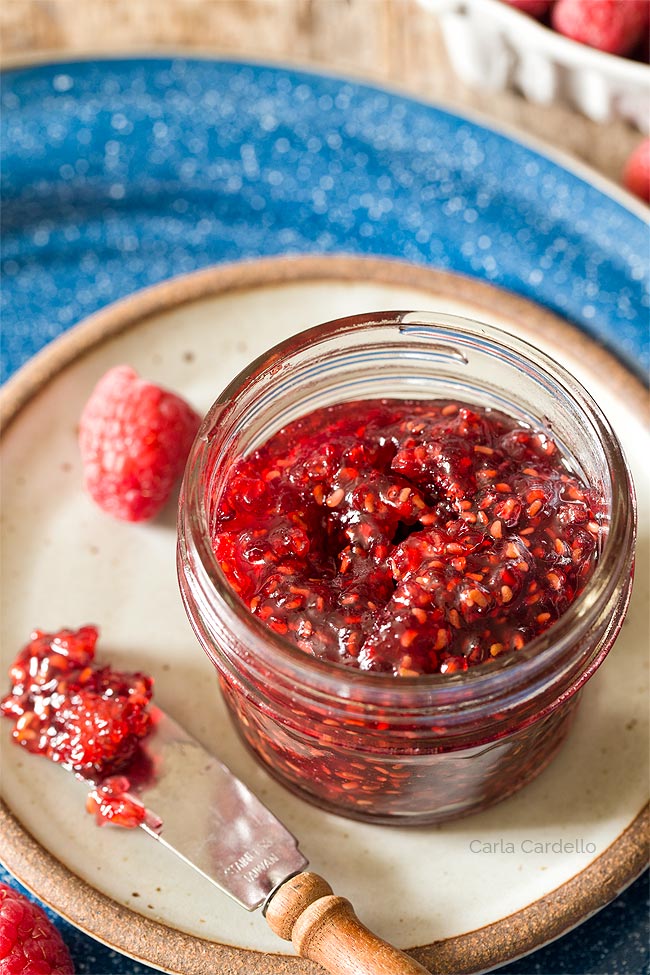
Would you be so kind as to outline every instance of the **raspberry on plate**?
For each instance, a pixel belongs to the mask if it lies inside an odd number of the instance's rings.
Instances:
[[[649,21],[650,5],[647,0],[557,0],[552,11],[552,26],[559,32],[572,39],[611,54],[622,55],[628,54],[640,41]]]
[[[111,369],[101,378],[85,406],[80,420],[79,441],[84,470],[84,486],[96,503],[106,512],[121,520],[140,521],[152,518],[160,511],[170,496],[174,485],[182,473],[190,447],[200,423],[200,417],[180,396],[144,380],[130,366],[122,365]]]
[[[10,886],[0,883],[0,975],[74,975],[72,960],[60,934],[50,921],[43,910]]]
[[[623,183],[627,189],[650,204],[650,138],[646,138],[637,146],[628,159],[623,172]]]

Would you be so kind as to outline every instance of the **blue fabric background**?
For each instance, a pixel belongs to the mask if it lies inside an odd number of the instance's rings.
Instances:
[[[261,66],[178,59],[149,59],[61,64],[6,72],[2,77],[2,376],[3,381],[46,343],[96,309],[149,284],[217,262],[288,253],[348,253],[390,256],[480,277],[541,302],[592,334],[645,379],[650,361],[648,265],[648,229],[643,220],[597,188],[528,147],[456,115],[387,92],[338,79]],[[516,975],[633,975],[647,970],[647,880],[642,878],[603,912],[557,942],[501,970]],[[57,918],[79,973],[141,975],[153,971],[105,948]]]

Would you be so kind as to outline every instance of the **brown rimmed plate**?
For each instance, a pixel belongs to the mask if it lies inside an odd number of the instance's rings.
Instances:
[[[534,304],[475,280],[378,259],[323,257],[267,260],[219,267],[167,282],[105,309],[53,343],[19,372],[3,391],[2,481],[4,534],[2,640],[3,669],[34,625],[48,628],[94,621],[101,625],[103,653],[118,666],[139,666],[155,675],[157,701],[241,775],[298,836],[311,864],[352,900],[366,922],[438,972],[479,972],[531,951],[568,930],[615,897],[645,866],[647,835],[647,690],[648,514],[646,393],[635,378],[586,336]],[[632,466],[640,502],[640,546],[633,604],[617,646],[586,690],[576,725],[558,759],[528,788],[490,811],[445,827],[408,830],[356,824],[321,812],[284,791],[244,752],[228,723],[212,673],[185,620],[175,584],[173,505],[152,525],[120,525],[98,512],[81,491],[75,429],[81,407],[98,377],[111,365],[127,361],[150,378],[181,391],[202,411],[245,362],[288,334],[327,319],[364,310],[405,307],[454,312],[496,323],[533,340],[572,369],[597,398],[620,435]],[[140,835],[95,828],[75,784],[65,773],[9,744],[8,725],[0,728],[2,770],[1,855],[6,866],[44,901],[94,937],[127,954],[169,972],[315,975],[316,967],[285,953],[259,916],[246,914]]]

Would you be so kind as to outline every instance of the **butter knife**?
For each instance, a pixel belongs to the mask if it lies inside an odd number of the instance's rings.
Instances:
[[[163,824],[158,830],[144,822],[139,827],[249,911],[261,908],[271,929],[281,938],[292,942],[298,954],[319,964],[332,975],[428,975],[428,969],[373,934],[359,921],[349,900],[334,895],[328,883],[319,875],[305,871],[308,861],[300,851],[295,837],[232,772],[164,712],[155,707],[153,730],[142,743],[146,764],[156,771],[142,781],[133,782],[130,790]]]

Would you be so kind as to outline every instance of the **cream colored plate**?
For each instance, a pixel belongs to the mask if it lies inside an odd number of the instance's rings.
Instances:
[[[34,626],[48,629],[94,622],[101,626],[100,654],[119,668],[141,668],[156,676],[156,701],[233,769],[298,836],[311,865],[351,900],[369,926],[401,947],[426,946],[417,955],[439,971],[477,971],[521,954],[558,935],[607,901],[642,869],[644,854],[640,813],[647,799],[648,471],[650,440],[642,421],[643,391],[634,378],[583,335],[532,304],[478,282],[392,262],[345,258],[300,258],[213,269],[164,284],[107,309],[50,346],[5,388],[3,406],[10,421],[2,443],[3,531],[2,672]],[[134,526],[109,520],[82,492],[75,428],[82,406],[98,378],[108,367],[126,361],[147,377],[181,392],[203,412],[235,373],[254,356],[295,331],[341,315],[390,308],[449,311],[477,317],[528,336],[574,371],[609,415],[630,458],[639,496],[640,551],[632,606],[616,648],[588,686],[572,737],[548,770],[522,792],[489,811],[444,827],[411,829],[369,826],[326,814],[285,792],[243,749],[227,719],[214,672],[194,638],[182,608],[175,578],[175,514],[172,504],[154,524]],[[3,856],[9,868],[71,921],[122,951],[172,972],[231,971],[274,975],[317,971],[309,962],[257,954],[291,949],[276,940],[259,914],[248,915],[139,831],[99,830],[83,811],[83,794],[68,774],[9,743],[9,721],[0,723],[2,791],[7,807],[0,820]]]

